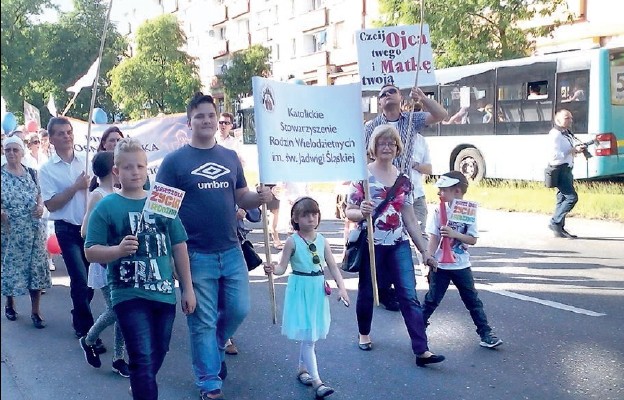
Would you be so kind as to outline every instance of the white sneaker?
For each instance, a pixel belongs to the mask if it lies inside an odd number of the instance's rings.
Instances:
[[[48,260],[49,270],[51,271],[55,271],[56,269],[56,267],[54,263],[53,259],[49,258]]]

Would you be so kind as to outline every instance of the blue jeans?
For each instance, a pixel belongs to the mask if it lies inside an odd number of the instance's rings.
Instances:
[[[383,275],[394,285],[400,310],[409,334],[413,352],[417,355],[428,350],[427,339],[421,306],[417,300],[415,274],[409,241],[403,241],[395,245],[375,245],[375,256],[377,275]],[[359,274],[358,293],[356,311],[359,333],[366,336],[370,333],[373,313],[373,296],[370,266],[367,253],[366,260],[362,264]]]
[[[89,264],[85,257],[84,248],[84,241],[80,234],[80,226],[71,224],[64,221],[55,221],[55,232],[61,249],[62,255],[70,280],[70,294],[73,306],[72,314],[73,326],[77,334],[84,336],[95,322],[90,307],[90,303],[94,295],[94,290],[87,285],[88,268]]]
[[[193,285],[197,301],[197,305],[194,313],[187,315],[187,323],[189,328],[192,362],[196,380],[196,384],[203,392],[222,388],[222,382],[218,375],[224,357],[225,341],[233,335],[248,313],[250,308],[249,285],[248,272],[241,248],[237,246],[225,251],[214,253],[190,252],[189,256]]]
[[[427,323],[429,319],[442,300],[448,288],[450,281],[455,285],[466,308],[469,312],[474,323],[477,328],[476,330],[480,337],[491,332],[491,328],[488,324],[487,318],[483,308],[483,304],[479,298],[478,293],[474,285],[474,279],[470,268],[466,268],[458,270],[446,270],[439,268],[435,271],[432,269],[429,276],[429,290],[425,297],[423,314],[425,323]]]
[[[555,210],[551,220],[552,224],[560,225],[563,229],[565,225],[565,216],[571,211],[578,201],[578,196],[573,185],[573,179],[572,168],[568,167],[564,167],[560,169],[558,178],[556,199],[557,199]]]
[[[126,343],[126,349],[128,353],[130,377],[133,397],[136,400],[158,400],[158,389],[156,381],[156,376],[163,363],[169,348],[177,305],[137,298],[116,304],[114,309]]]

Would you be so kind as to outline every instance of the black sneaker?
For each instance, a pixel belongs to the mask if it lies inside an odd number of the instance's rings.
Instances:
[[[563,233],[563,237],[565,237],[571,239],[575,239],[579,236],[570,233],[562,227],[561,230],[562,235]]]
[[[101,361],[98,354],[95,351],[95,347],[91,346],[86,343],[86,336],[79,339],[79,342],[84,354],[85,358],[89,365],[93,366],[95,368],[101,368]]]
[[[485,334],[481,337],[480,346],[488,348],[494,348],[504,343],[503,342],[503,341],[494,335],[490,333],[486,334]]]
[[[557,224],[552,223],[550,224],[549,225],[549,229],[553,231],[555,237],[563,238],[566,237],[563,232],[563,230],[561,226]]]
[[[107,349],[100,338],[98,338],[95,343],[94,345],[96,354],[103,354],[107,352]]]
[[[130,377],[129,367],[127,363],[126,363],[124,359],[119,359],[112,362],[112,371],[118,374],[123,377],[128,378]]]

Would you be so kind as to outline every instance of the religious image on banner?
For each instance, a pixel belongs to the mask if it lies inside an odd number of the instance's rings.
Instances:
[[[312,86],[281,82],[259,77],[252,78],[254,98],[254,115],[258,153],[260,183],[287,182],[324,182],[366,179],[366,156],[364,146],[360,84],[326,86]]]
[[[24,101],[24,123],[26,124],[30,121],[35,121],[37,124],[37,126],[41,126],[40,113],[39,109],[38,109],[34,106],[28,102]]]
[[[363,91],[379,91],[385,84],[392,84],[399,88],[409,88],[415,86],[416,71],[419,70],[417,86],[428,86],[436,84],[433,61],[433,54],[429,32],[429,27],[426,23],[420,36],[420,25],[399,26],[385,27],[356,31],[356,43],[358,58],[358,67]],[[420,60],[418,54],[418,47],[420,46]]]

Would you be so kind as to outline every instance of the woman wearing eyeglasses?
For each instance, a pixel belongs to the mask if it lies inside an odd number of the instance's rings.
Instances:
[[[18,315],[15,309],[14,297],[29,293],[31,300],[31,319],[35,327],[40,329],[46,326],[40,312],[41,290],[51,287],[51,279],[46,257],[45,240],[45,229],[41,221],[44,209],[39,186],[36,180],[36,173],[22,164],[26,149],[23,142],[18,136],[12,136],[5,139],[3,146],[7,162],[1,169],[1,220],[2,224],[1,237],[1,271],[2,275],[1,288],[2,295],[6,296],[5,315],[8,320],[15,321]]]
[[[370,201],[365,201],[363,182],[353,182],[349,193],[346,214],[347,218],[358,223],[373,215],[375,258],[377,275],[394,285],[400,310],[409,334],[412,348],[418,366],[444,361],[444,356],[436,355],[429,351],[422,310],[417,298],[414,266],[408,235],[422,254],[424,262],[432,265],[435,261],[429,254],[413,209],[412,185],[406,175],[400,173],[391,162],[403,152],[403,146],[399,132],[392,126],[387,124],[376,127],[373,132],[368,147],[369,156],[375,160],[368,164],[370,196]],[[359,332],[359,349],[369,351],[373,348],[370,336],[373,312],[373,292],[370,267],[369,262],[364,262],[359,273],[358,294],[356,310]]]
[[[349,305],[349,299],[342,277],[332,254],[330,246],[326,239],[316,231],[321,219],[319,205],[315,200],[309,197],[302,197],[295,202],[291,210],[291,223],[295,232],[285,241],[283,253],[279,263],[265,264],[265,272],[283,275],[289,263],[291,264],[292,272],[288,279],[284,301],[282,333],[290,339],[301,341],[299,362],[297,378],[302,385],[314,387],[315,398],[324,398],[334,393],[334,389],[323,383],[319,376],[315,350],[315,344],[320,339],[324,339],[328,333],[331,319],[328,297],[329,288],[325,289],[325,281],[323,265],[327,265],[339,289],[339,295],[345,305]]]

